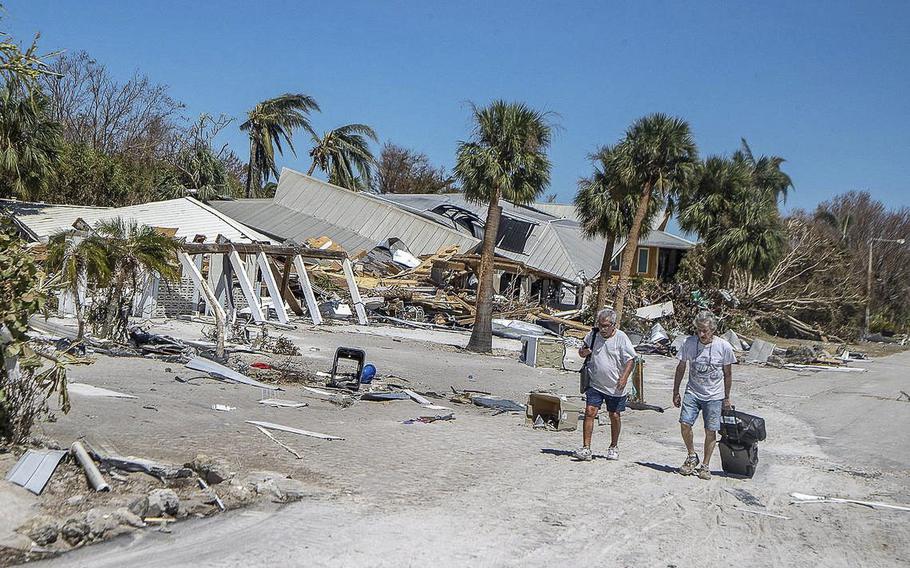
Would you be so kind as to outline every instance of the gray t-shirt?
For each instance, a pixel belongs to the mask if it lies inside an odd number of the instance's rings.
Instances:
[[[678,353],[677,358],[681,361],[688,362],[689,370],[686,392],[692,393],[697,399],[704,401],[722,400],[725,398],[723,376],[723,366],[737,362],[731,345],[725,339],[715,336],[710,344],[705,345],[700,342],[697,336],[688,336]]]
[[[633,345],[625,333],[618,329],[609,339],[604,339],[600,333],[594,334],[592,352],[588,365],[590,381],[590,386],[600,392],[610,396],[626,396],[631,386],[629,380],[622,392],[618,392],[616,388],[622,370],[628,362],[636,356]],[[592,332],[585,337],[584,341],[586,346],[592,346]]]

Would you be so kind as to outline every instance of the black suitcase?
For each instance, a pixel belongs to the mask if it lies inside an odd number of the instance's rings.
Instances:
[[[721,421],[721,435],[729,441],[739,444],[750,445],[756,442],[765,440],[766,436],[765,424],[764,419],[742,412],[736,411],[734,407],[729,410],[726,409],[722,410]]]
[[[751,478],[754,474],[758,461],[758,444],[739,444],[725,438],[721,438],[719,445],[723,471],[729,474],[737,475]]]

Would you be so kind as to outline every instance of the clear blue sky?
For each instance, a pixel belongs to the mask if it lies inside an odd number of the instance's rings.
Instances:
[[[792,2],[435,2],[357,2],[247,1],[243,2],[6,0],[2,27],[24,41],[40,30],[44,49],[86,50],[122,79],[137,69],[171,88],[173,96],[187,104],[187,115],[224,113],[237,117],[260,100],[288,91],[314,95],[324,110],[313,119],[318,131],[351,122],[373,125],[381,138],[425,152],[435,163],[452,167],[457,141],[469,136],[469,101],[484,103],[495,98],[524,101],[537,108],[556,112],[561,126],[552,146],[552,188],[562,201],[571,200],[577,179],[591,169],[585,156],[599,145],[615,142],[633,119],[656,110],[678,115],[690,121],[702,154],[731,153],[745,136],[756,152],[781,155],[796,187],[786,206],[808,208],[840,192],[863,188],[891,206],[910,206],[907,167],[910,150],[910,2]],[[225,139],[242,158],[249,149],[237,121]],[[298,159],[286,155],[281,164],[306,170],[308,146],[301,135]]]

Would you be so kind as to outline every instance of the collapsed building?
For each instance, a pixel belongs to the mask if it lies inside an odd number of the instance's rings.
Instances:
[[[473,292],[476,286],[486,206],[468,201],[463,194],[376,194],[350,191],[289,169],[283,169],[274,198],[225,200],[203,203],[190,197],[117,208],[89,207],[0,200],[0,208],[13,219],[23,237],[39,245],[60,231],[90,227],[99,221],[118,217],[154,228],[182,241],[180,256],[183,274],[180,283],[163,283],[153,274],[146,277],[134,308],[135,316],[168,316],[220,309],[232,320],[241,313],[258,322],[274,317],[285,323],[290,312],[321,322],[323,313],[354,317],[366,324],[368,308],[386,307],[385,314],[442,324],[469,325],[473,322]],[[581,308],[590,284],[598,278],[606,241],[584,238],[571,206],[554,204],[516,205],[504,201],[495,250],[494,287],[500,301],[569,312]],[[684,254],[696,244],[660,229],[652,229],[640,242],[632,274],[644,278],[672,278]],[[315,272],[326,282],[334,282],[346,297],[342,298],[312,281],[308,272]],[[624,240],[614,244],[612,272],[618,273]],[[61,312],[70,313],[73,299],[61,294]],[[393,308],[402,302],[418,306],[409,312]],[[205,297],[217,298],[219,307],[210,306]],[[513,310],[516,318],[528,313]]]
[[[417,256],[432,255],[446,247],[457,246],[460,253],[455,259],[473,269],[478,261],[487,205],[469,202],[462,194],[377,194],[350,191],[288,169],[283,169],[274,198],[211,202],[215,209],[277,240],[301,243],[318,236],[325,236],[355,259],[368,254],[377,244],[391,238],[399,239],[411,254]],[[503,201],[502,216],[497,237],[494,285],[498,294],[508,294],[556,308],[580,308],[588,285],[598,277],[606,244],[603,239],[585,239],[571,206],[562,205],[560,210],[554,210],[552,204],[520,206]],[[641,239],[633,273],[644,278],[668,279],[675,273],[683,256],[695,243],[660,229],[653,229]],[[626,242],[620,239],[614,246],[612,271],[618,275],[620,257]]]

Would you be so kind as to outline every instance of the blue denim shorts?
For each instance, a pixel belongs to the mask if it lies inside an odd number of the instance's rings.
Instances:
[[[703,418],[705,430],[718,432],[720,429],[722,404],[723,400],[702,401],[687,391],[682,400],[679,422],[687,424],[690,426],[694,425],[700,411]]]
[[[607,395],[593,388],[588,388],[586,392],[586,404],[589,406],[594,406],[599,409],[605,401],[608,412],[624,412],[626,405],[627,396],[619,396],[619,397]]]

